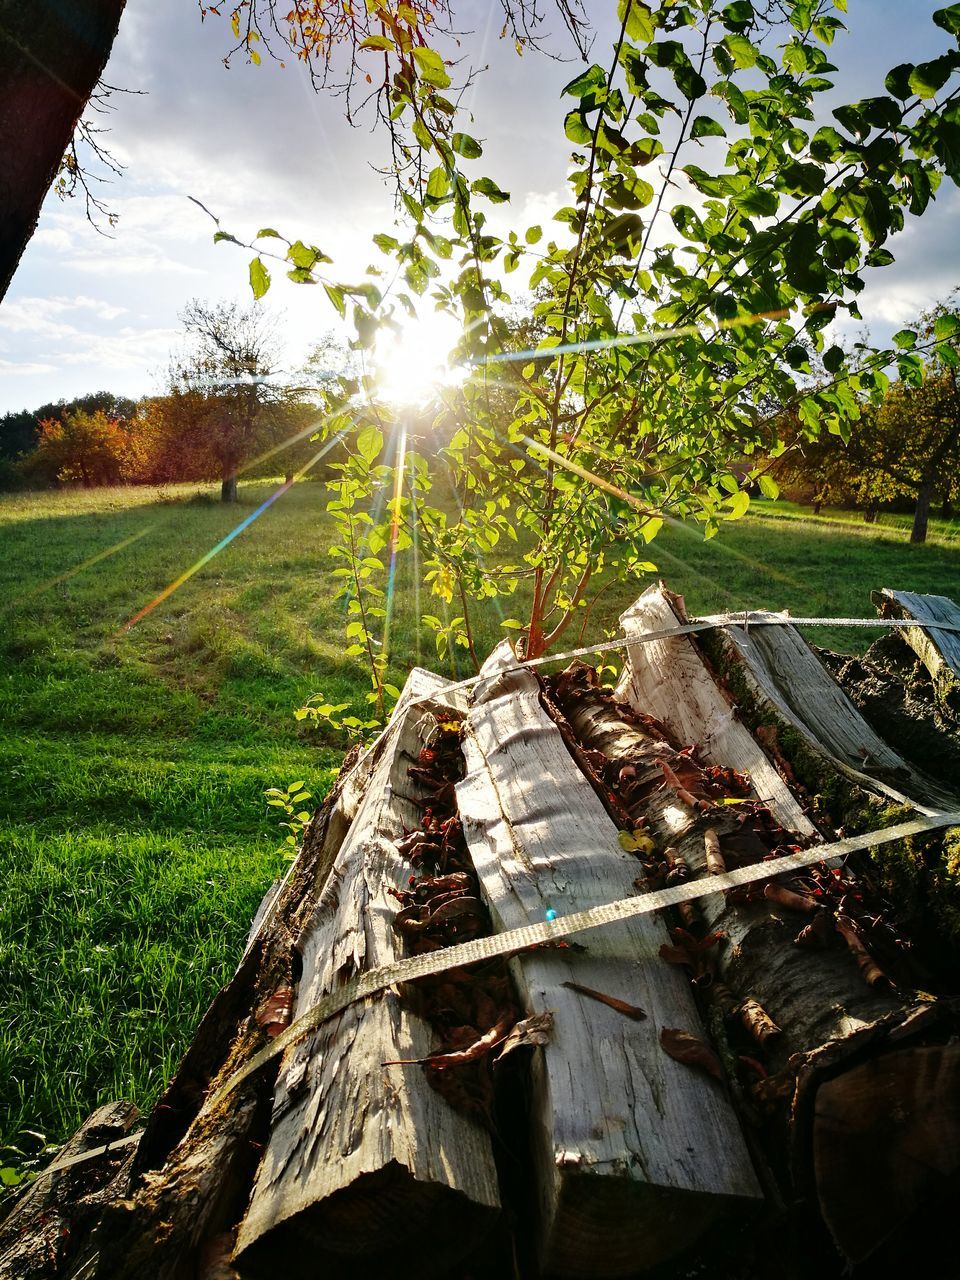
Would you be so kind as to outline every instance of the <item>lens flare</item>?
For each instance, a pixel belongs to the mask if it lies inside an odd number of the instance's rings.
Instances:
[[[8,606],[20,604],[65,581],[118,553],[147,535],[155,529],[158,525],[152,524],[62,573],[39,584],[27,592],[12,598],[7,602]]]

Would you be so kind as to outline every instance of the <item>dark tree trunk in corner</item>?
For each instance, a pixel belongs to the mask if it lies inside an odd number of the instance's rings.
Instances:
[[[235,473],[223,478],[221,486],[221,501],[227,503],[238,502],[237,477]]]
[[[108,59],[126,0],[36,0],[28,5],[21,0],[0,0],[0,153],[4,157],[0,191],[0,300],[5,295],[25,248],[36,227],[41,206],[82,113]]]
[[[876,505],[871,505],[864,511],[864,522],[871,524],[875,523],[877,519],[878,510]]]
[[[910,543],[922,543],[926,541],[928,522],[935,481],[935,476],[929,472],[925,472],[918,491],[913,524],[910,537]]]

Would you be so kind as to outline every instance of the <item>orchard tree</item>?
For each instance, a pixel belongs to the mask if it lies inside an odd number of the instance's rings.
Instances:
[[[221,483],[221,497],[224,502],[237,501],[237,472],[268,444],[271,431],[276,425],[277,409],[287,398],[287,392],[275,381],[280,362],[276,336],[267,317],[257,305],[242,306],[233,302],[210,304],[193,299],[180,315],[186,334],[186,350],[171,363],[170,392],[179,398],[186,448],[211,459]]]

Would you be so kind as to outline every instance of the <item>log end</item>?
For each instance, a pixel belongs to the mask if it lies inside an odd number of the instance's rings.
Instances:
[[[929,1225],[949,1195],[955,1195],[960,1169],[960,1044],[914,1047],[884,1054],[818,1087],[814,1116],[814,1167],[821,1212],[839,1248],[854,1265],[893,1248],[920,1218]]]
[[[762,1202],[756,1199],[711,1195],[654,1185],[625,1177],[621,1179],[596,1176],[585,1170],[561,1175],[555,1223],[546,1225],[551,1245],[542,1260],[542,1274],[562,1280],[595,1280],[599,1277],[634,1277],[689,1252],[715,1222],[729,1222],[755,1214]]]
[[[346,1280],[415,1280],[444,1275],[480,1251],[496,1229],[501,1214],[497,1207],[479,1203],[448,1187],[415,1179],[407,1168],[395,1161],[374,1172],[362,1175],[349,1186],[272,1225],[247,1220],[242,1227],[235,1261],[244,1280],[274,1280],[281,1274],[331,1274]]]

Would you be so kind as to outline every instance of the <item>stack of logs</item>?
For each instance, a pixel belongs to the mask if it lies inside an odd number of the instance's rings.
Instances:
[[[960,1048],[951,990],[910,941],[872,863],[823,865],[652,913],[378,993],[312,1029],[222,1099],[217,1090],[291,1021],[356,974],[395,960],[769,859],[829,838],[855,811],[880,825],[890,811],[959,808],[948,788],[923,775],[876,735],[795,631],[723,628],[706,656],[689,636],[643,640],[684,618],[682,602],[655,588],[624,615],[629,657],[616,693],[581,663],[543,680],[502,645],[488,659],[470,699],[430,673],[413,672],[388,729],[361,759],[351,759],[311,826],[291,875],[265,900],[237,974],[216,999],[129,1159],[107,1154],[37,1182],[0,1228],[0,1277],[228,1279],[298,1272],[351,1278],[687,1276],[703,1268],[734,1280],[931,1260],[950,1217],[937,1209],[960,1178]],[[838,786],[811,794],[813,765]],[[111,1122],[129,1129],[134,1112],[121,1108]]]

